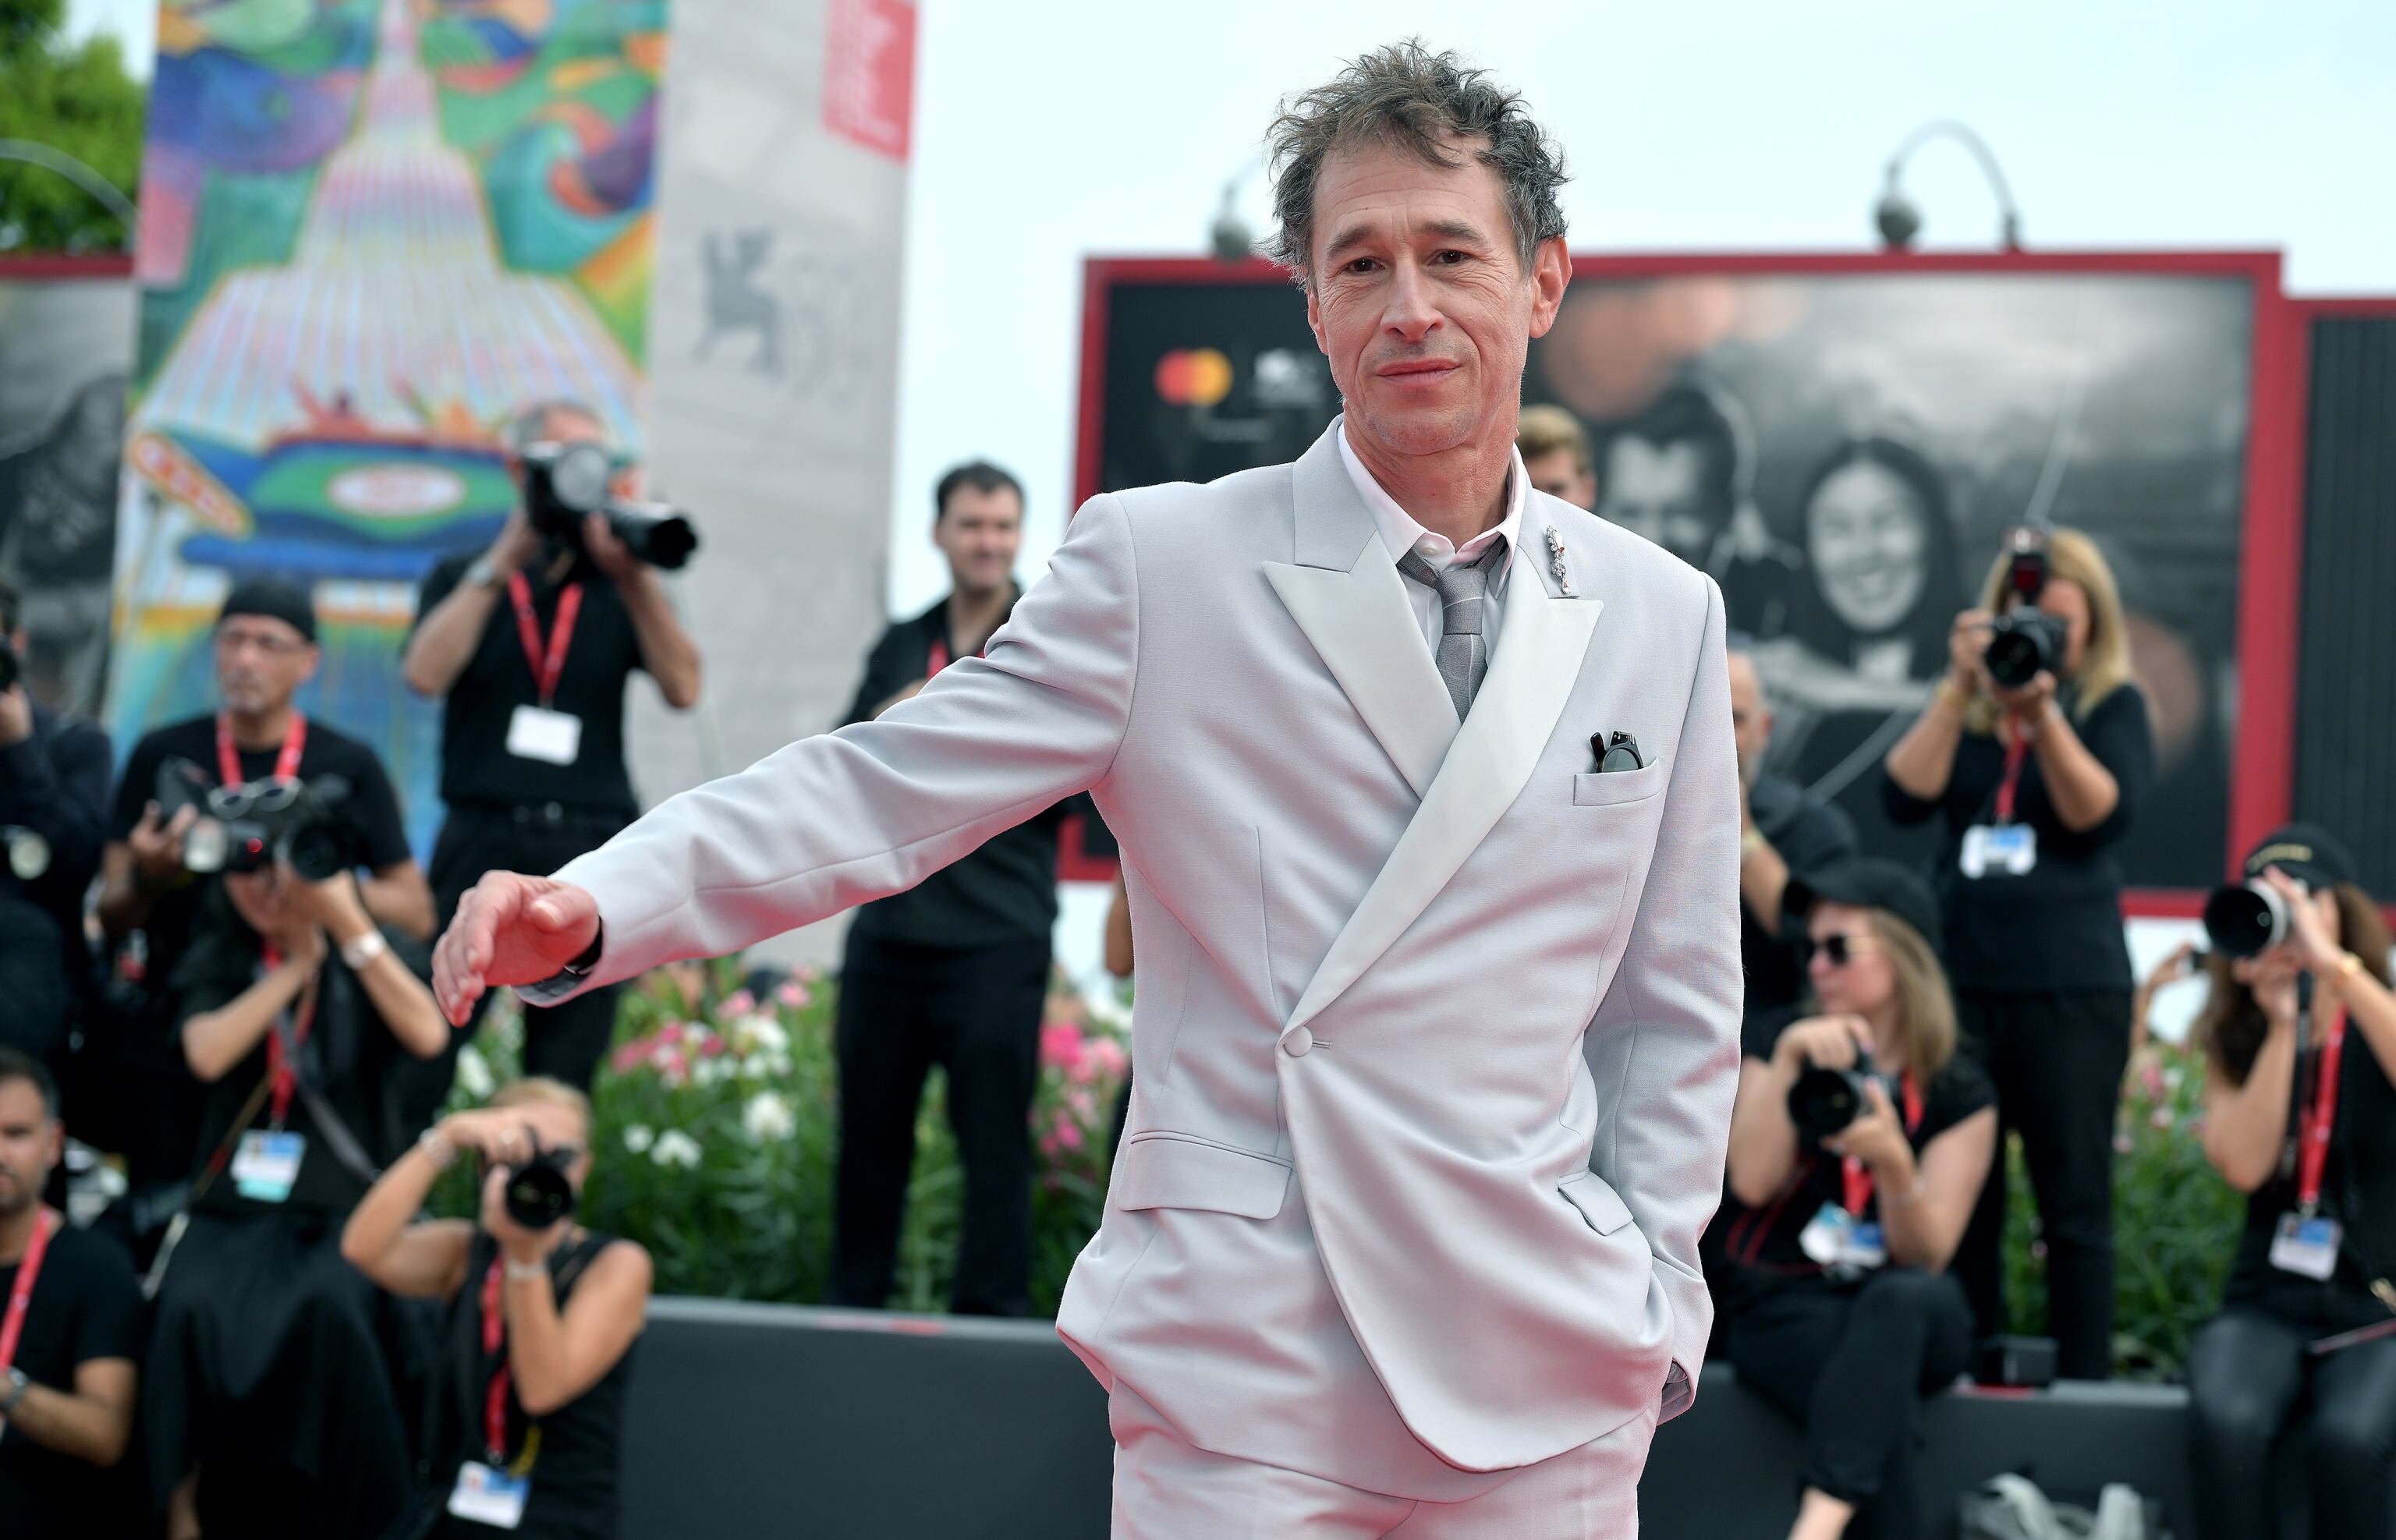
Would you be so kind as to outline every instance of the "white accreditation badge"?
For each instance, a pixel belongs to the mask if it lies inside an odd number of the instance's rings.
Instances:
[[[2283,1215],[2277,1226],[2269,1256],[2271,1267],[2317,1281],[2327,1281],[2336,1270],[2342,1233],[2338,1221],[2320,1215],[2310,1217],[2293,1212]]]
[[[1974,826],[1965,831],[1958,867],[1964,877],[1977,880],[1990,877],[2024,876],[2034,870],[2037,861],[2036,835],[2033,828],[2021,823],[1998,826]]]
[[[529,1494],[529,1478],[514,1476],[489,1465],[469,1461],[461,1466],[446,1508],[451,1515],[499,1529],[513,1531],[521,1525]]]
[[[304,1158],[306,1138],[299,1133],[254,1129],[243,1135],[228,1171],[240,1195],[257,1201],[279,1203],[288,1199]]]
[[[561,766],[573,764],[578,757],[583,723],[574,715],[537,706],[518,705],[512,711],[506,745],[509,753],[516,757]]]

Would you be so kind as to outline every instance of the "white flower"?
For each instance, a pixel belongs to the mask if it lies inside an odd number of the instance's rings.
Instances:
[[[700,1059],[691,1071],[691,1084],[703,1088],[712,1086],[733,1078],[736,1071],[734,1064],[729,1059],[719,1056]]]
[[[456,1065],[456,1078],[460,1087],[478,1102],[488,1096],[495,1088],[495,1078],[486,1061],[476,1048],[470,1044],[461,1048]]]
[[[769,1014],[760,1012],[739,1017],[731,1024],[727,1035],[737,1050],[744,1055],[755,1053],[786,1054],[791,1043],[787,1030],[776,1017]]]
[[[698,1141],[680,1130],[670,1129],[657,1135],[652,1152],[652,1159],[660,1166],[678,1165],[694,1170],[700,1162],[702,1149]]]
[[[776,1092],[763,1091],[751,1097],[743,1109],[742,1121],[744,1129],[752,1142],[763,1144],[789,1139],[796,1131],[795,1114],[788,1102]]]
[[[623,1141],[628,1151],[636,1156],[648,1153],[656,1140],[655,1132],[646,1125],[635,1123],[628,1126],[623,1133]]]
[[[738,1072],[740,1078],[751,1081],[763,1081],[788,1078],[792,1070],[792,1060],[786,1053],[759,1052],[739,1060]]]

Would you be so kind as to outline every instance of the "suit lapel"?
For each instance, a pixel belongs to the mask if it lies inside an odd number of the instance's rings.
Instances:
[[[1355,709],[1418,797],[1426,796],[1459,727],[1400,577],[1372,517],[1349,475],[1334,437],[1342,428],[1338,418],[1295,467],[1295,563],[1264,563],[1266,578]]]
[[[1387,951],[1460,868],[1519,794],[1551,735],[1585,659],[1604,603],[1593,593],[1598,575],[1586,558],[1569,566],[1577,596],[1564,596],[1551,567],[1546,535],[1551,524],[1566,534],[1567,562],[1589,544],[1570,540],[1566,522],[1549,517],[1555,505],[1535,496],[1524,513],[1521,548],[1509,578],[1497,651],[1470,713],[1449,745],[1412,820],[1306,988],[1285,1029],[1295,1029],[1322,1012]],[[1417,631],[1413,653],[1428,657]]]

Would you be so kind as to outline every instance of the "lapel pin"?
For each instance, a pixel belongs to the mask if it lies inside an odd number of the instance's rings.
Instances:
[[[1577,597],[1567,568],[1565,549],[1563,539],[1554,526],[1551,525],[1546,530],[1546,542],[1549,553],[1551,569],[1564,597]]]

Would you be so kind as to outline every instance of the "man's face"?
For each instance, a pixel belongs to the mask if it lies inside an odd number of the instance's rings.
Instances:
[[[1764,762],[1772,733],[1773,716],[1752,659],[1743,653],[1732,653],[1728,658],[1728,675],[1737,766],[1742,785],[1751,788]]]
[[[220,698],[228,710],[244,715],[257,715],[280,710],[315,671],[320,650],[287,621],[262,616],[236,614],[220,619],[215,633],[216,671]]]
[[[1010,580],[1021,542],[1022,502],[1016,491],[1003,486],[990,492],[961,485],[952,491],[935,523],[934,540],[949,560],[953,588],[962,592],[987,593],[1002,590]]]
[[[1594,470],[1569,448],[1560,448],[1525,459],[1524,465],[1533,487],[1585,510],[1595,508],[1597,486]]]
[[[0,1215],[15,1216],[38,1201],[62,1152],[62,1127],[50,1116],[41,1095],[31,1082],[21,1079],[0,1080]]]
[[[1562,240],[1543,242],[1529,272],[1519,259],[1498,176],[1475,154],[1481,140],[1450,140],[1457,166],[1432,166],[1410,151],[1374,141],[1333,151],[1316,179],[1307,305],[1309,322],[1342,396],[1350,432],[1363,454],[1429,456],[1513,432],[1528,341],[1551,328],[1569,273]]]
[[[1704,566],[1728,517],[1728,511],[1709,509],[1705,494],[1705,453],[1696,442],[1686,440],[1662,445],[1628,435],[1615,439],[1608,452],[1601,515],[1662,547],[1691,564]]]

